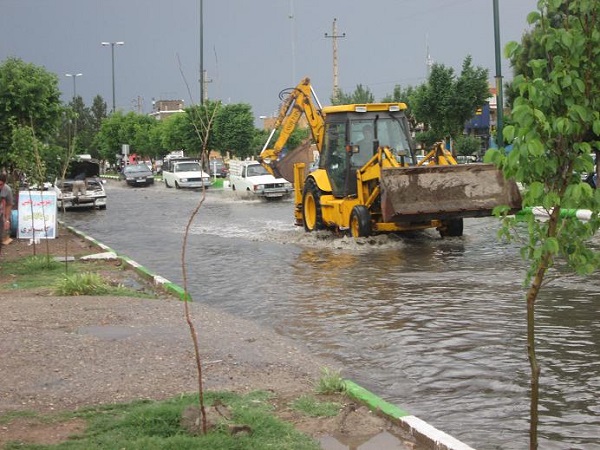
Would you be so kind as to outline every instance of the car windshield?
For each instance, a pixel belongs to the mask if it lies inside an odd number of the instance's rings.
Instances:
[[[247,167],[247,176],[255,176],[265,175],[269,174],[265,167],[259,164],[255,165],[251,165]]]
[[[148,172],[149,170],[149,168],[147,166],[143,165],[130,165],[125,168],[125,172],[129,173],[136,172]]]
[[[198,171],[200,171],[200,167],[199,163],[195,162],[189,162],[185,163],[180,163],[176,166],[175,171],[176,172]]]

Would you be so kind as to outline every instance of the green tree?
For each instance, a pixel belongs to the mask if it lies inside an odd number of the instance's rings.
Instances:
[[[473,136],[467,136],[463,135],[456,138],[454,144],[457,155],[468,156],[481,156],[482,141],[480,138]]]
[[[528,263],[526,275],[527,337],[528,356],[531,370],[530,427],[530,449],[538,449],[537,438],[540,368],[536,355],[535,338],[535,307],[549,270],[555,269],[558,274],[572,271],[579,275],[591,274],[600,267],[600,252],[589,246],[589,240],[599,230],[600,191],[581,181],[581,174],[593,170],[592,152],[600,150],[600,32],[598,19],[600,15],[600,2],[592,0],[564,3],[558,0],[541,0],[538,4],[539,10],[529,14],[528,21],[534,25],[530,36],[533,43],[545,50],[527,63],[526,69],[513,79],[514,92],[518,92],[510,118],[511,124],[504,128],[504,138],[513,144],[513,150],[507,155],[497,149],[488,151],[485,158],[501,167],[507,177],[513,178],[524,186],[523,206],[541,206],[548,213],[548,219],[542,222],[531,215],[525,217],[528,240],[522,244],[521,254]],[[527,45],[511,42],[506,47],[507,54],[514,62],[522,60],[528,50]],[[581,221],[562,214],[567,209],[588,209],[592,212],[590,221]],[[520,229],[513,218],[505,217],[501,235],[510,239],[519,235],[512,228]]]
[[[215,148],[215,138],[212,130],[214,118],[221,106],[220,102],[208,101],[201,105],[197,105],[186,108],[184,114],[175,114],[167,118],[162,127],[162,147],[170,151],[175,150],[183,150],[190,156],[200,157],[204,148],[210,149]]]
[[[174,114],[161,121],[162,123],[160,127],[161,131],[161,146],[169,151],[186,149],[188,146],[188,141],[195,138],[194,129],[187,114]]]
[[[396,85],[393,90],[392,94],[387,94],[382,100],[382,102],[389,103],[398,102],[405,103],[409,107],[405,111],[406,114],[412,129],[416,129],[418,124],[414,116],[411,106],[413,102],[413,98],[416,92],[416,88],[412,86],[409,86],[403,89],[400,85]]]
[[[123,144],[130,145],[129,150],[130,154],[136,153],[140,157],[152,157],[155,153],[153,146],[153,128],[158,126],[156,120],[149,116],[132,112],[124,114],[118,110],[102,121],[100,130],[96,137],[96,142],[99,147],[99,153],[102,159],[106,160],[112,163],[116,162],[116,155],[121,153]]]
[[[124,118],[121,112],[117,111],[103,120],[95,141],[99,151],[100,158],[113,164],[117,162],[117,155],[121,154],[121,145],[128,142],[123,141],[121,137],[123,133],[122,130]]]
[[[332,105],[353,104],[374,103],[374,96],[368,87],[364,87],[362,84],[358,84],[356,88],[353,92],[348,94],[343,92],[342,90],[338,90],[336,97],[329,98]]]
[[[17,58],[11,57],[0,63],[0,127],[0,165],[14,165],[15,161],[8,160],[7,155],[19,155],[14,152],[9,152],[13,135],[12,131],[13,127],[30,127],[39,141],[46,142],[48,138],[54,136],[61,117],[62,108],[58,86],[58,77],[41,67],[26,63]]]
[[[483,106],[489,95],[488,70],[480,67],[472,67],[472,56],[467,56],[463,63],[460,77],[456,77],[453,69],[440,64],[434,64],[427,83],[418,87],[413,94],[411,107],[416,121],[426,124],[427,128],[435,137],[437,141],[460,136],[464,129],[465,122],[473,116],[478,108]]]
[[[223,154],[228,151],[240,157],[250,156],[252,142],[255,131],[251,106],[247,104],[229,104],[221,107],[215,117],[213,129],[214,137],[214,149],[218,150]]]
[[[39,148],[39,142],[36,138],[33,129],[27,126],[22,125],[12,127],[11,140],[11,149],[8,155],[10,159],[13,163],[11,167],[20,174],[26,174],[30,182],[37,184],[45,181],[45,168],[36,156],[35,148]]]

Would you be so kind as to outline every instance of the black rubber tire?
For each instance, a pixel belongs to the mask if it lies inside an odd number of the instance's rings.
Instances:
[[[442,227],[439,230],[441,237],[459,237],[463,236],[463,219],[461,218],[459,219],[452,219],[444,222]]]
[[[165,178],[164,182],[166,187],[168,188],[172,188],[171,184],[170,186],[167,180]]]
[[[175,187],[176,189],[180,189],[180,186],[177,181],[173,182],[175,183]]]
[[[370,213],[367,207],[363,205],[356,205],[353,209],[351,214],[350,221],[350,232],[352,237],[356,238],[363,237],[369,237],[372,233],[372,225],[371,220]]]
[[[302,208],[302,217],[305,231],[310,232],[325,228],[323,224],[320,198],[321,194],[313,178],[309,178],[306,182],[303,192]]]

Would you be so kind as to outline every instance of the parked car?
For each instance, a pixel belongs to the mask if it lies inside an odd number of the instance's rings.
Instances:
[[[99,178],[100,168],[98,161],[94,160],[88,155],[80,155],[73,159],[69,164],[64,180],[56,180],[52,188],[56,192],[57,198],[57,205],[59,209],[84,208],[89,208],[106,209],[107,203],[107,198],[102,179]]]
[[[228,169],[226,165],[222,159],[215,159],[217,158],[209,160],[209,167],[210,175],[213,177],[225,178],[228,174]]]
[[[131,186],[146,186],[154,184],[154,176],[152,171],[147,164],[143,163],[137,164],[131,164],[124,167],[120,175],[121,179],[125,180],[126,183]]]

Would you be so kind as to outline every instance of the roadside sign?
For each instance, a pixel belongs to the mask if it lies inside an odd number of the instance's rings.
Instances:
[[[45,191],[19,191],[18,202],[18,220],[17,237],[20,239],[54,239],[57,235],[57,198],[55,192]]]

